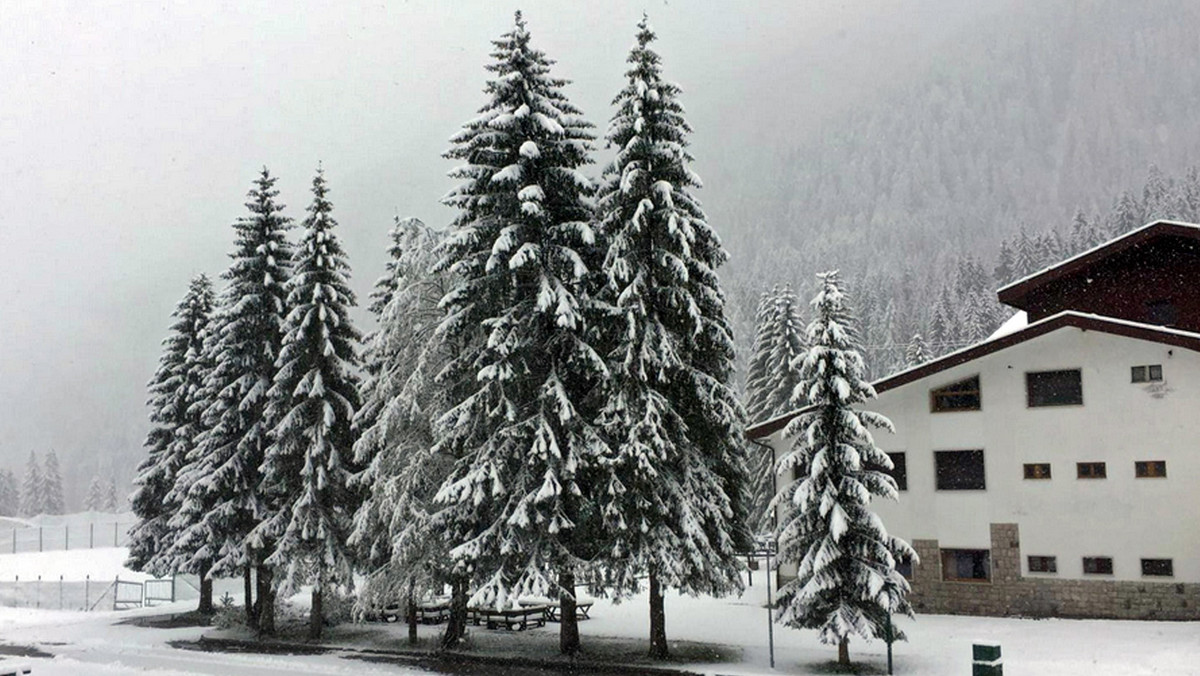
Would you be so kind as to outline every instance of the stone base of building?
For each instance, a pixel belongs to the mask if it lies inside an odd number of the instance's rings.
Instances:
[[[920,563],[914,566],[909,599],[916,612],[1000,616],[1091,618],[1150,620],[1200,620],[1200,583],[1186,583],[1101,580],[1076,580],[1022,577],[1019,529],[1017,524],[991,524],[991,582],[969,582],[945,581],[942,574],[940,549],[938,540],[913,540],[912,545],[920,557]]]

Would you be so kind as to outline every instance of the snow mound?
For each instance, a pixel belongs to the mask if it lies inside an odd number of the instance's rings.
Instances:
[[[1028,326],[1028,317],[1026,311],[1019,311],[1007,320],[988,337],[988,340],[996,339],[1016,332]]]

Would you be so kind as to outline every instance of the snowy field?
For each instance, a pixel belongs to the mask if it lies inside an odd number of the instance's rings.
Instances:
[[[970,647],[973,640],[997,641],[1003,646],[1006,674],[1049,676],[1129,676],[1200,673],[1200,623],[1046,620],[1029,620],[927,615],[902,623],[911,640],[896,646],[896,673],[929,676],[963,676],[970,673]],[[0,608],[0,644],[38,646],[57,657],[29,659],[38,674],[91,674],[123,676],[130,674],[196,674],[260,676],[291,673],[376,675],[421,673],[408,668],[364,663],[337,655],[297,656],[198,653],[170,648],[168,640],[196,640],[208,628],[150,629],[114,623],[133,616],[191,609],[192,601],[170,607],[122,612],[81,613]],[[673,596],[667,598],[667,631],[677,651],[697,654],[697,644],[710,644],[725,657],[722,661],[672,665],[711,674],[825,674],[836,650],[817,643],[814,634],[775,626],[776,671],[768,667],[764,574],[757,572],[754,586],[741,598],[719,600]],[[584,647],[594,655],[618,652],[641,655],[649,625],[644,597],[616,605],[600,600],[592,610],[592,619],[581,623]],[[471,627],[472,649],[491,654],[554,657],[557,624],[519,634]],[[343,647],[404,648],[402,625],[367,625],[336,630],[333,638]],[[851,658],[865,664],[864,673],[880,673],[885,665],[883,644],[852,642]],[[422,637],[434,638],[441,627],[421,626]],[[0,555],[0,567],[11,557]]]

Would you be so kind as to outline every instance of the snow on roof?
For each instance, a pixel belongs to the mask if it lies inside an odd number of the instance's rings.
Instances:
[[[1028,314],[1024,311],[1018,311],[1004,322],[986,339],[989,340],[995,339],[1015,332],[1025,328],[1028,324]]]
[[[1162,225],[1168,225],[1192,229],[1200,233],[1200,225],[1192,223],[1162,219],[1154,221],[1109,240],[1087,250],[1011,282],[1000,288],[997,292],[999,294],[1049,272],[1068,265],[1124,240],[1138,235],[1149,229]]]
[[[983,354],[963,361],[959,361],[966,353],[981,349],[987,350],[986,354],[1004,347],[1003,340],[1019,342],[1025,339],[1018,336],[1029,331],[1029,338],[1037,337],[1039,329],[1051,324],[1074,320],[1097,324],[1126,327],[1152,333],[1186,339],[1190,341],[1200,341],[1200,333],[1094,314],[1067,310],[1020,327],[1014,326],[1008,333],[1001,333],[1004,326],[986,340],[962,348],[871,382],[876,391],[884,391],[930,375],[953,366],[980,358]],[[810,406],[786,413],[747,428],[747,434],[753,438],[760,438],[772,434],[785,426],[788,421],[810,408]],[[1017,323],[1016,316],[1005,322],[1005,326]],[[1191,347],[1200,352],[1200,346],[1193,343]],[[919,373],[930,369],[935,369],[929,373]],[[1023,312],[1017,316],[1024,316]]]

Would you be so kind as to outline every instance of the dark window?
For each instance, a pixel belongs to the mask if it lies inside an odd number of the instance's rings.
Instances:
[[[1169,577],[1173,576],[1173,563],[1172,559],[1141,559],[1142,576],[1162,576]]]
[[[1135,366],[1131,367],[1131,382],[1137,383],[1162,381],[1162,367],[1159,363],[1155,365],[1149,365]]]
[[[1111,575],[1113,571],[1113,563],[1111,557],[1083,557],[1083,572],[1086,574],[1096,574]]]
[[[1027,406],[1032,407],[1068,405],[1081,405],[1082,401],[1081,370],[1068,370],[1037,372],[1026,373],[1027,393]]]
[[[912,559],[906,556],[896,560],[895,570],[908,580],[911,580],[913,576],[913,568]]]
[[[983,582],[990,581],[990,552],[986,550],[960,549],[942,549],[941,554],[943,579],[949,581],[962,581]]]
[[[884,472],[893,478],[899,491],[907,491],[907,479],[906,456],[904,452],[887,453],[893,464],[893,469],[889,471],[884,469]]]
[[[1135,474],[1137,478],[1165,478],[1167,475],[1165,461],[1135,461]]]
[[[1052,556],[1031,556],[1027,556],[1028,562],[1028,567],[1030,572],[1053,573],[1057,573],[1056,561],[1056,557]]]
[[[1106,478],[1106,463],[1102,462],[1082,462],[1077,464],[1077,478],[1082,479],[1102,479]]]
[[[975,376],[931,391],[931,408],[933,412],[938,412],[972,410],[980,410],[981,404],[979,377]]]
[[[1147,319],[1148,323],[1166,326],[1173,326],[1177,321],[1177,313],[1174,304],[1168,300],[1158,300],[1146,303]]]
[[[1025,479],[1051,479],[1051,465],[1048,463],[1034,463],[1032,464],[1024,464],[1023,468]]]
[[[982,490],[986,488],[985,480],[984,455],[982,450],[965,450],[961,451],[935,451],[936,479],[936,489],[941,490]]]

